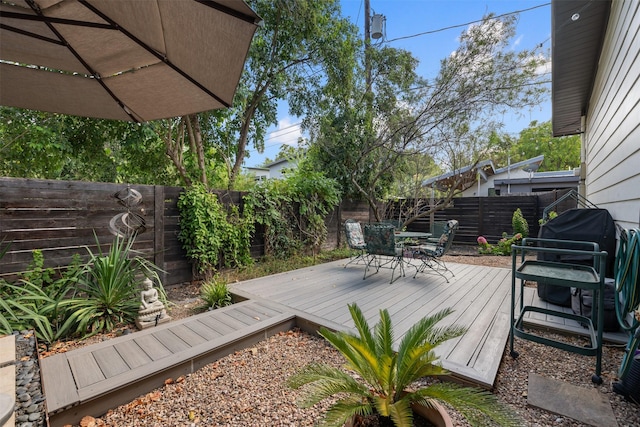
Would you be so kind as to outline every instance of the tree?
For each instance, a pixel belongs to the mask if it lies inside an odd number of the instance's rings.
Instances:
[[[353,56],[357,46],[356,31],[351,23],[340,15],[339,1],[331,0],[316,2],[302,0],[284,1],[250,0],[249,5],[263,18],[263,23],[256,32],[234,100],[232,107],[227,110],[200,114],[166,123],[158,133],[164,137],[168,152],[184,180],[188,183],[195,179],[207,184],[207,171],[213,162],[218,169],[223,164],[228,176],[227,187],[232,188],[239,174],[251,143],[257,151],[262,153],[267,127],[277,123],[277,104],[279,100],[287,100],[293,114],[300,115],[307,111],[324,90],[343,84],[348,84],[351,79]]]
[[[115,182],[133,182],[141,184],[156,184],[175,185],[179,182],[174,169],[164,154],[164,145],[149,125],[126,122],[85,118],[6,107],[0,107],[0,155],[4,161],[0,165],[0,174],[7,176],[46,179],[58,179]]]
[[[530,123],[529,127],[521,131],[518,138],[510,144],[506,151],[502,154],[501,164],[506,165],[507,161],[506,156],[510,154],[512,163],[535,157],[540,155],[544,155],[544,160],[541,165],[539,171],[547,171],[566,170],[572,168],[580,167],[580,159],[581,141],[579,135],[559,137],[553,137],[551,121],[541,122],[534,121]]]
[[[389,48],[375,50],[371,59],[373,99],[369,108],[355,96],[347,102],[328,109],[328,113],[316,119],[314,139],[322,166],[336,173],[335,177],[344,185],[350,181],[347,193],[357,195],[368,201],[377,219],[381,221],[383,212],[375,207],[395,178],[406,174],[406,157],[418,154],[430,155],[439,167],[452,173],[450,182],[443,188],[445,198],[435,206],[413,206],[407,208],[405,225],[446,205],[450,199],[474,182],[455,172],[465,165],[474,166],[488,154],[491,147],[490,136],[503,126],[497,119],[500,113],[513,108],[520,109],[538,104],[547,87],[539,85],[536,70],[544,59],[534,51],[513,52],[508,43],[515,33],[515,16],[497,18],[489,14],[480,24],[470,26],[460,37],[460,46],[449,57],[442,60],[439,75],[431,80],[419,79],[413,72],[415,64],[408,53]],[[366,114],[371,114],[371,121],[367,120]]]

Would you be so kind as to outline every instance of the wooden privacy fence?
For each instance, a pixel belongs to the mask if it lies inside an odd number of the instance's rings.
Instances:
[[[512,220],[513,214],[519,207],[528,224],[530,236],[537,236],[539,229],[539,221],[542,217],[544,208],[548,206],[570,191],[567,190],[540,193],[534,193],[526,195],[516,195],[489,197],[476,197],[454,198],[450,207],[435,212],[434,221],[458,220],[460,225],[454,239],[455,244],[476,245],[478,236],[484,236],[491,244],[495,243],[501,238],[503,233],[512,234]],[[408,230],[428,232],[430,228],[430,218],[419,218],[408,226]],[[557,207],[559,212],[576,207],[575,200],[568,200]],[[397,208],[391,210],[397,212]]]
[[[116,194],[127,190],[128,184],[96,183],[69,181],[0,178],[0,241],[10,242],[10,249],[0,262],[0,278],[26,269],[33,259],[32,250],[42,250],[46,267],[62,267],[70,264],[74,255],[88,256],[87,248],[97,254],[99,243],[103,251],[108,250],[115,236],[110,232],[110,222],[120,219],[122,213],[136,214],[144,224],[144,230],[138,235],[134,247],[137,253],[152,261],[167,273],[163,278],[166,285],[191,280],[191,267],[177,238],[179,217],[176,200],[183,188],[173,187],[138,185],[130,186],[142,196],[140,202],[128,208],[119,202]]]
[[[0,278],[12,276],[17,272],[26,271],[33,259],[32,250],[42,250],[46,267],[63,267],[70,264],[74,254],[87,255],[87,248],[97,253],[96,237],[103,250],[107,250],[115,237],[110,230],[115,218],[121,218],[123,213],[128,213],[144,222],[144,230],[137,237],[134,249],[166,272],[162,278],[165,286],[192,281],[192,269],[178,240],[179,224],[178,197],[184,188],[159,186],[11,178],[0,178],[0,241],[11,242],[10,250],[0,261]],[[512,213],[519,207],[528,221],[532,235],[536,235],[543,208],[561,196],[553,192],[540,195],[454,199],[453,206],[435,214],[435,220],[456,219],[460,222],[460,229],[455,239],[455,243],[476,244],[476,236],[483,235],[491,242],[500,238],[503,231],[510,234]],[[326,219],[328,236],[323,248],[330,249],[344,245],[343,224],[346,219],[353,218],[363,223],[376,221],[366,202],[354,202],[345,200]],[[264,231],[258,224],[252,241],[251,254],[256,258],[264,254]],[[127,188],[135,189],[141,196],[139,203],[126,207],[115,195],[126,193]],[[224,203],[242,204],[242,192],[224,192]],[[416,221],[408,229],[414,231],[429,231],[429,218]]]

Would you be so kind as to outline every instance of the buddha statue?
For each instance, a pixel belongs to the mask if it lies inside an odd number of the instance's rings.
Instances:
[[[163,323],[167,322],[171,319],[167,314],[163,303],[160,301],[157,289],[153,287],[152,279],[146,278],[143,282],[143,289],[141,292],[141,303],[136,320],[136,325],[139,329],[143,329]]]

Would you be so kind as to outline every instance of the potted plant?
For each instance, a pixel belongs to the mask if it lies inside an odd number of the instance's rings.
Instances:
[[[360,425],[367,418],[379,418],[379,425],[413,426],[413,406],[432,411],[440,407],[439,402],[445,402],[458,411],[473,425],[486,425],[489,420],[498,425],[509,426],[520,425],[518,418],[509,408],[501,404],[494,395],[487,391],[447,382],[436,381],[425,387],[411,387],[416,381],[425,377],[439,377],[449,374],[438,361],[434,349],[445,341],[465,334],[466,328],[458,326],[435,327],[437,323],[451,313],[452,309],[446,309],[422,319],[410,328],[400,342],[397,352],[393,349],[394,335],[388,310],[380,310],[380,322],[370,329],[359,307],[354,304],[348,306],[359,335],[344,331],[332,332],[325,328],[320,329],[320,335],[329,341],[347,360],[346,369],[352,373],[321,364],[310,364],[288,379],[288,384],[293,388],[304,387],[304,393],[298,403],[304,407],[309,407],[329,397],[335,397],[336,401],[325,414],[324,426]],[[436,425],[446,425],[446,419],[430,421]]]

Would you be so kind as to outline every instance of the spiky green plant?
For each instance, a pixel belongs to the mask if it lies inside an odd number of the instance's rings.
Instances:
[[[436,382],[423,388],[411,389],[411,384],[424,377],[441,376],[449,374],[439,362],[434,350],[440,343],[465,334],[466,328],[455,326],[436,327],[437,323],[453,311],[446,309],[422,319],[409,329],[399,344],[397,352],[393,349],[394,335],[388,310],[380,310],[380,322],[370,329],[360,309],[354,304],[349,309],[359,335],[346,332],[332,332],[323,327],[319,333],[343,355],[347,362],[346,368],[358,375],[354,376],[339,369],[321,364],[311,364],[289,379],[288,384],[295,389],[306,385],[299,405],[309,407],[327,398],[334,396],[338,399],[327,411],[324,421],[325,426],[341,426],[352,416],[376,415],[389,418],[396,426],[412,426],[413,415],[411,408],[412,402],[431,407],[435,401],[446,402],[465,416],[472,425],[487,425],[487,419],[503,426],[520,425],[516,416],[505,406],[500,404],[494,395],[484,390],[462,386],[448,382]]]
[[[103,331],[112,329],[118,324],[132,322],[137,314],[140,303],[139,295],[140,285],[145,276],[155,279],[162,299],[166,299],[157,272],[157,268],[149,261],[139,256],[130,256],[133,251],[134,237],[124,238],[116,237],[108,253],[103,253],[102,249],[96,239],[98,250],[97,255],[90,251],[90,258],[87,276],[81,282],[75,293],[72,297],[61,302],[60,307],[64,308],[69,314],[62,330],[72,328],[81,336],[88,336]]]
[[[206,304],[206,308],[220,308],[231,304],[232,300],[227,283],[217,275],[202,285],[200,291],[200,295]]]

